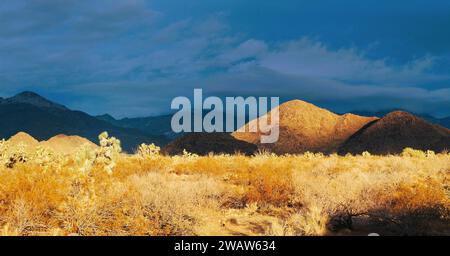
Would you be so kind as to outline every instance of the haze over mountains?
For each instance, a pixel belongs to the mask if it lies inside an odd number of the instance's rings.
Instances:
[[[171,128],[171,121],[172,115],[164,115],[151,117],[131,118],[124,118],[118,120],[108,114],[100,115],[95,117],[99,119],[107,122],[115,126],[125,128],[130,128],[139,130],[143,132],[164,136],[168,138],[174,138],[180,136],[173,132]]]
[[[131,128],[147,132],[151,131],[152,134],[162,135],[172,140],[183,135],[183,133],[175,133],[172,131],[171,124],[172,114],[168,114],[159,116],[142,117],[132,118],[128,118],[116,119],[108,114],[95,116],[99,119],[110,123],[116,126],[126,128]],[[245,118],[245,120],[250,121],[248,113],[245,114],[245,116],[240,116],[235,112],[234,119],[234,130],[238,129],[237,122],[238,118]],[[223,111],[223,122],[225,125],[227,116],[227,112]],[[204,118],[208,112],[204,111],[203,110],[202,114]],[[193,114],[191,111],[191,116],[193,119]],[[193,130],[193,125],[191,127]]]
[[[450,148],[450,130],[437,124],[445,125],[450,118],[439,119],[426,115],[422,118],[406,112],[377,113],[367,116],[348,114],[339,115],[300,100],[289,101],[279,106],[280,116],[279,124],[280,130],[279,142],[272,144],[260,144],[261,133],[240,132],[249,127],[256,125],[257,119],[251,121],[234,133],[196,134],[177,135],[170,130],[171,115],[152,117],[115,119],[108,114],[95,117],[80,111],[71,110],[64,106],[50,101],[33,92],[23,92],[13,97],[0,100],[0,117],[2,121],[0,128],[0,138],[11,138],[12,142],[22,140],[32,144],[40,143],[60,151],[68,151],[87,142],[97,142],[99,133],[106,131],[121,140],[123,149],[128,152],[133,152],[140,143],[154,143],[161,146],[168,145],[162,150],[169,154],[180,154],[185,149],[196,154],[240,152],[246,154],[251,154],[259,150],[266,150],[276,153],[302,153],[307,151],[329,153],[359,153],[366,151],[377,154],[399,153],[406,147],[411,147],[416,149],[442,151]]]

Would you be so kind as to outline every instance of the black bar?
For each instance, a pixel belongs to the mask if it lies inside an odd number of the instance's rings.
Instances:
[[[173,256],[194,255],[273,255],[316,255],[325,254],[365,255],[369,254],[386,255],[396,250],[403,253],[416,253],[423,252],[427,255],[433,255],[433,251],[446,251],[449,237],[5,237],[0,239],[0,244],[5,251],[7,246],[17,253],[32,248],[33,254],[40,253],[60,255],[65,255],[66,252],[77,255],[95,254],[104,255],[111,253],[115,255],[169,255]],[[229,244],[248,244],[246,249],[239,246],[232,250],[228,247],[224,247],[224,243]],[[251,244],[256,245],[256,241],[261,245],[267,243],[275,245],[265,250],[261,246],[249,248]],[[182,250],[177,250],[176,246],[181,244],[189,245],[190,250],[186,250],[187,246]],[[206,251],[198,244],[208,245]]]

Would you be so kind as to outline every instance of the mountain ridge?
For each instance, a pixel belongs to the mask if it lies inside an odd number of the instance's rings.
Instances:
[[[122,142],[123,149],[128,152],[132,152],[142,143],[153,143],[160,145],[167,143],[166,137],[145,133],[135,129],[118,127],[89,115],[81,111],[71,110],[61,105],[52,102],[34,93],[25,92],[4,100],[0,103],[0,119],[4,121],[0,127],[0,138],[8,138],[19,132],[25,132],[39,140],[47,140],[58,134],[77,135],[86,138],[91,141],[97,141],[98,135],[104,131],[108,131],[113,136],[119,138]]]
[[[32,91],[24,91],[22,92],[17,94],[12,97],[8,98],[1,99],[0,104],[20,104],[20,103],[33,105],[34,106],[44,108],[55,108],[65,110],[69,110],[66,106],[59,104],[53,102]]]
[[[95,116],[96,118],[110,123],[116,126],[127,128],[132,128],[140,130],[144,132],[153,131],[153,134],[166,136],[170,139],[174,139],[183,135],[173,133],[170,124],[172,114],[165,114],[153,116],[147,116],[130,118],[128,117],[117,119],[107,113],[104,114]],[[380,118],[391,112],[399,110],[400,111],[410,112],[403,109],[385,109],[387,110],[373,111],[351,111],[347,113],[336,113],[340,115],[352,114],[360,116],[372,117],[376,117]],[[450,117],[437,118],[429,114],[419,114],[411,112],[415,115],[420,117],[428,121],[442,126],[450,129]],[[226,113],[224,113],[224,120],[226,117]],[[244,117],[248,120],[248,115]],[[235,127],[237,129],[242,127]]]
[[[293,100],[284,103],[277,107],[280,112],[280,119],[278,123],[280,130],[280,138],[278,142],[270,145],[260,144],[261,133],[242,132],[250,127],[257,125],[258,118],[250,121],[231,134],[213,135],[189,135],[185,138],[181,137],[175,144],[171,142],[173,152],[180,153],[180,147],[187,147],[204,155],[204,150],[189,146],[190,143],[198,146],[202,145],[216,152],[224,152],[229,153],[234,150],[242,151],[247,154],[255,149],[266,150],[279,154],[292,153],[302,153],[307,151],[329,153],[359,153],[366,151],[377,154],[382,154],[388,152],[398,152],[405,147],[415,147],[419,149],[441,150],[450,148],[450,130],[428,121],[431,117],[422,118],[406,112],[396,111],[388,113],[382,117],[370,117],[349,113],[340,115],[301,100]],[[126,152],[132,152],[142,143],[154,143],[161,146],[182,135],[173,134],[170,127],[171,115],[137,118],[129,118],[117,119],[107,114],[95,117],[81,111],[71,110],[64,106],[53,102],[33,92],[25,91],[10,98],[0,99],[0,117],[3,122],[0,126],[0,137],[6,138],[18,136],[33,144],[33,140],[18,132],[23,132],[41,141],[64,139],[79,142],[81,137],[85,138],[90,141],[97,141],[97,136],[105,130],[122,141],[122,146]],[[67,134],[68,138],[59,138],[57,134]],[[270,112],[265,115],[270,118]]]
[[[383,155],[388,154],[397,154],[402,152],[404,148],[409,147],[421,150],[431,150],[439,152],[450,148],[450,130],[444,127],[430,123],[419,117],[407,112],[401,111],[394,111],[377,120],[372,123],[365,126],[347,140],[339,149],[339,154],[344,154],[348,153],[357,154],[367,151],[373,154]]]
[[[279,114],[279,118],[278,123],[271,125],[279,125],[280,134],[279,139],[276,143],[270,144],[260,144],[260,138],[263,133],[259,132],[254,133],[250,132],[250,127],[256,128],[259,119],[253,120],[242,127],[231,135],[237,139],[258,145],[259,149],[266,150],[280,154],[289,153],[302,153],[308,151],[330,153],[337,151],[340,145],[354,133],[368,123],[379,118],[373,117],[365,117],[352,114],[339,115],[323,108],[318,107],[310,103],[300,100],[293,100],[284,103],[277,107]],[[259,118],[264,118],[266,115],[269,122],[272,111]]]
[[[388,109],[377,111],[351,111],[351,113],[354,113],[359,115],[368,116],[373,116],[380,117],[380,118],[392,112],[399,111],[407,112],[415,115],[428,121],[432,123],[437,124],[450,129],[450,116],[448,117],[444,117],[438,118],[430,114],[424,113],[417,113],[409,111],[408,110],[399,108],[400,109]]]

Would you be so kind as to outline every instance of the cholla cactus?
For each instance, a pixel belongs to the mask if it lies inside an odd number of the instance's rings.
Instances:
[[[371,156],[370,152],[366,151],[365,150],[362,154],[363,157],[370,157]]]
[[[6,152],[4,160],[5,160],[4,163],[7,168],[12,168],[18,163],[24,163],[28,161],[28,156],[26,152],[26,145],[22,143],[19,143],[16,147],[12,148],[11,149],[7,143],[7,147]]]
[[[99,140],[101,148],[104,148],[110,150],[111,153],[119,153],[123,150],[121,148],[121,144],[120,140],[119,140],[114,137],[109,137],[109,136],[108,132],[104,132],[99,135]]]
[[[89,144],[84,144],[79,148],[75,154],[74,159],[79,169],[77,169],[83,173],[89,173],[96,159],[96,152],[91,148]]]
[[[430,158],[431,157],[435,157],[436,156],[435,152],[431,150],[427,150],[425,154],[426,154],[426,157]]]
[[[407,147],[402,151],[401,156],[406,157],[424,158],[426,157],[426,153],[420,150],[412,149],[414,148]]]
[[[191,153],[186,150],[187,149],[183,149],[183,157],[188,158],[197,158],[198,156],[197,154]]]
[[[138,155],[143,158],[149,158],[156,157],[160,156],[160,147],[159,147],[152,143],[153,144],[146,145],[148,144],[141,144],[138,149]]]
[[[104,165],[104,169],[108,174],[112,174],[112,172],[115,166],[115,161],[119,155],[122,150],[121,148],[120,141],[114,137],[109,137],[109,134],[106,132],[101,133],[99,136],[100,147],[96,154],[96,162]]]
[[[305,157],[307,159],[314,159],[315,156],[314,153],[310,152],[311,151],[307,151],[303,153],[303,157]]]
[[[33,156],[33,161],[42,166],[46,166],[53,162],[55,162],[55,156],[53,152],[47,148],[46,147],[38,146]]]

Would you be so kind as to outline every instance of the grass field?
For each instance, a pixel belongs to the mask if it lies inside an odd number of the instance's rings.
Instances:
[[[100,138],[101,147],[97,150],[90,148],[80,148],[75,155],[65,156],[40,147],[32,150],[23,145],[11,145],[3,141],[0,145],[0,235],[231,235],[366,235],[374,232],[384,235],[434,235],[450,233],[450,155],[446,152],[437,154],[406,149],[402,155],[382,156],[373,156],[367,153],[357,156],[347,156],[312,154],[278,156],[267,153],[261,153],[252,157],[240,155],[213,155],[202,157],[186,153],[181,156],[161,156],[158,148],[150,145],[143,145],[135,155],[120,154],[119,142],[103,134]]]

